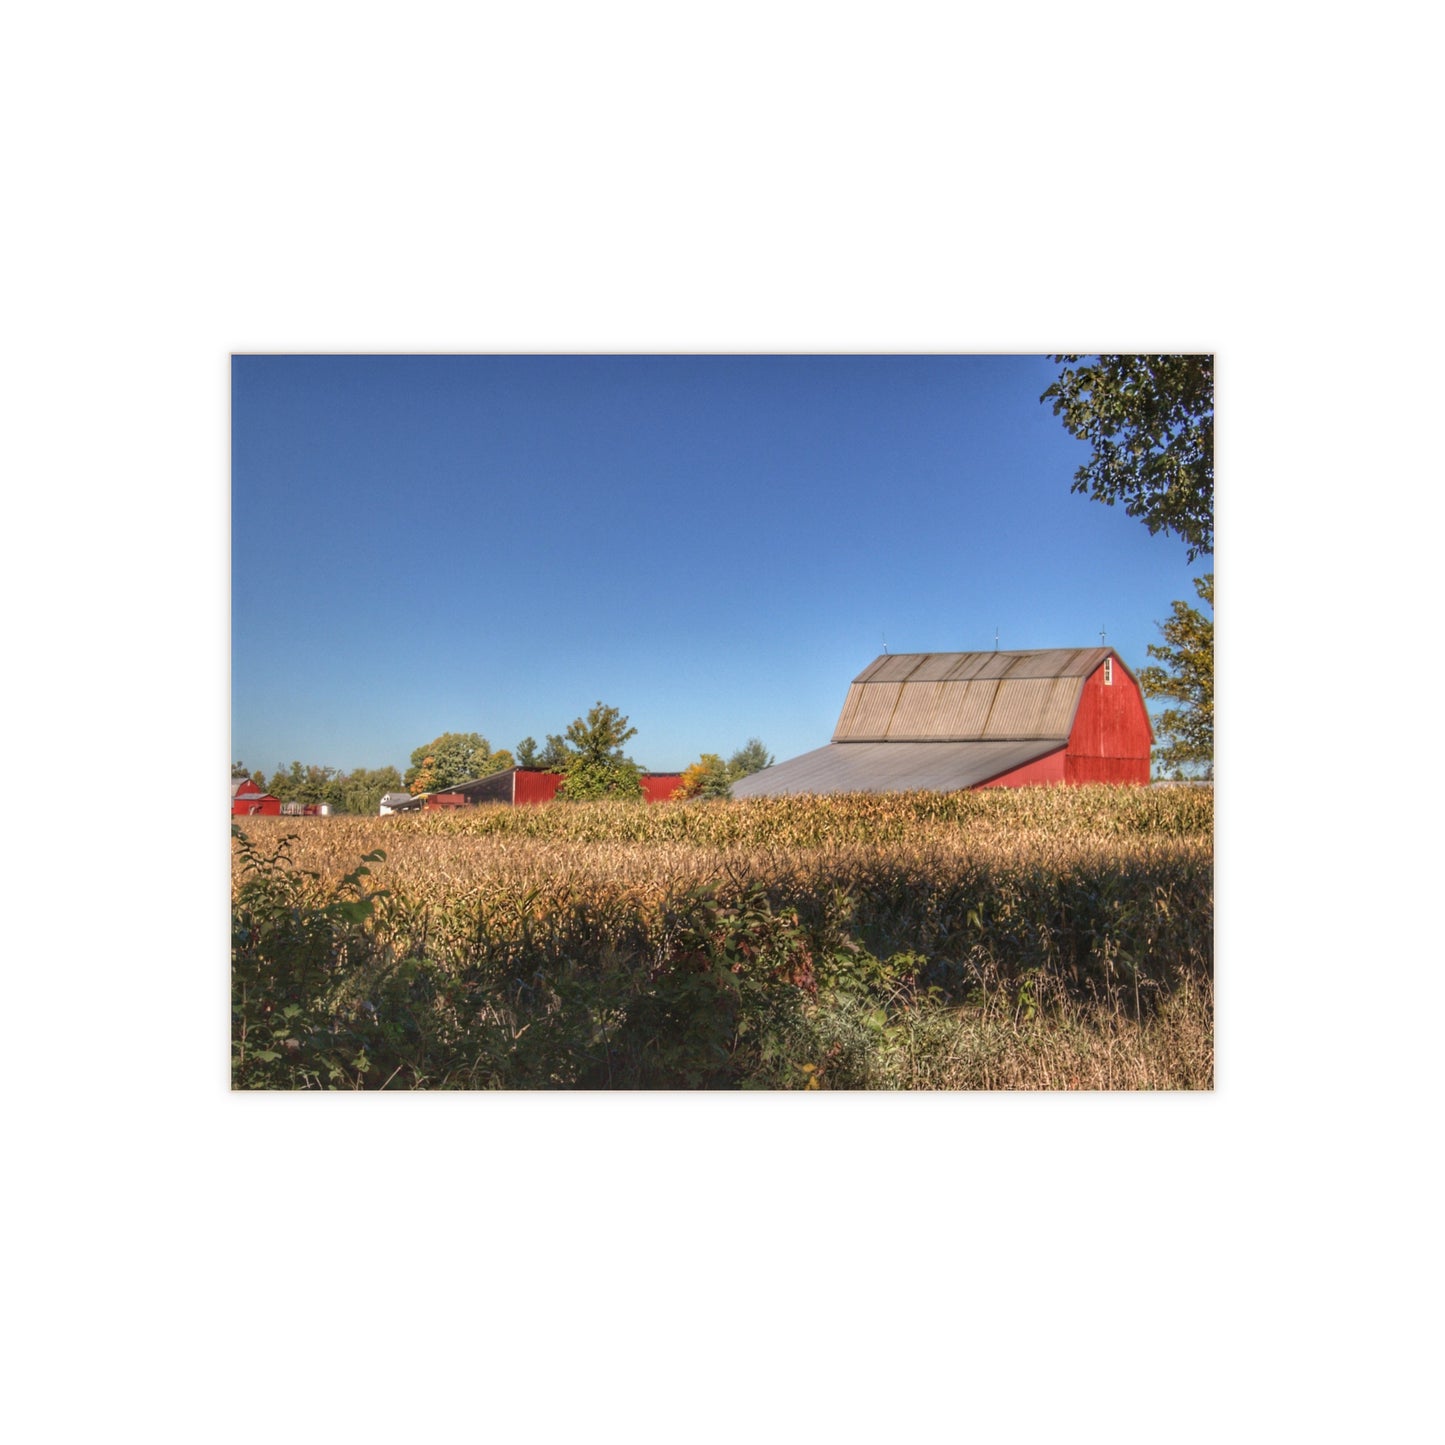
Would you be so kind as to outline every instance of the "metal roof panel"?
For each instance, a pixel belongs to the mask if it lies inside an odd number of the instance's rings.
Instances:
[[[986,725],[1000,685],[993,681],[948,681],[929,685],[919,684],[906,688],[897,708],[889,737],[898,740],[961,740],[986,736]]]
[[[887,654],[875,659],[852,683],[833,736],[833,742],[1008,740],[1068,736],[1086,679],[1112,650],[1100,647],[1006,652]]]
[[[1008,678],[998,684],[997,696],[983,735],[995,739],[1069,735],[1083,684],[1082,679],[1067,677],[1039,678]]]
[[[953,791],[978,785],[1066,746],[1065,738],[1014,741],[833,743],[736,781],[732,788],[732,797],[741,799],[782,794],[911,791]]]
[[[834,734],[834,740],[880,739],[887,737],[894,710],[904,685],[897,682],[871,682],[862,684],[854,683],[851,687]]]

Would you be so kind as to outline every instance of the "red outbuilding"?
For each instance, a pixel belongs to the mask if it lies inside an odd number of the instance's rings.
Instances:
[[[645,800],[650,803],[671,800],[674,793],[682,786],[683,778],[682,773],[644,773],[639,777]]]
[[[454,787],[450,794],[463,798],[468,805],[493,802],[514,805],[547,803],[555,799],[564,779],[562,774],[534,768],[513,767]],[[681,773],[644,773],[639,776],[646,802],[666,801],[682,783]]]
[[[249,777],[233,777],[231,781],[232,816],[280,816],[282,804],[279,798],[258,788]]]
[[[735,799],[775,794],[958,789],[1052,783],[1148,784],[1153,734],[1137,678],[1110,648],[1101,647],[1009,652],[884,654],[853,679],[831,744],[738,780],[732,787]]]

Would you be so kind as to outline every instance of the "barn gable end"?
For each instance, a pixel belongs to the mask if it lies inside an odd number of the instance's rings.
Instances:
[[[1100,664],[1085,682],[1071,732],[1065,762],[1064,781],[1077,784],[1092,783],[1148,783],[1153,739],[1152,729],[1137,680],[1116,658],[1111,669],[1113,682],[1106,682],[1106,667]]]

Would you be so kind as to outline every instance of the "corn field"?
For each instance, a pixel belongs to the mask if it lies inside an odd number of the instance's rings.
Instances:
[[[660,804],[586,803],[370,818],[248,819],[233,843],[233,1080],[239,1088],[1199,1089],[1213,1087],[1213,799],[1209,790],[1088,787]]]

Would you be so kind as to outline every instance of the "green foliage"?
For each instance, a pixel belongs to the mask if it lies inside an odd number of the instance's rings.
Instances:
[[[299,869],[289,855],[296,835],[285,837],[269,852],[257,846],[239,826],[232,824],[242,876],[232,904],[232,1072],[234,1088],[362,1087],[375,1064],[376,1047],[347,1021],[344,994],[350,978],[373,963],[373,948],[365,929],[382,891],[367,891],[368,864],[385,859],[380,849],[364,856],[359,865],[328,893],[317,889],[317,874]]]
[[[341,777],[341,807],[337,810],[346,813],[373,816],[378,813],[381,798],[387,793],[401,791],[403,786],[401,775],[393,766],[376,769],[359,769]]]
[[[543,766],[535,739],[528,735],[517,744],[516,755],[517,766],[524,768],[535,768]]]
[[[1072,435],[1093,447],[1093,457],[1076,471],[1073,489],[1110,505],[1122,501],[1128,514],[1144,521],[1152,533],[1173,533],[1188,543],[1190,560],[1213,551],[1213,358],[1209,355],[1100,355],[1084,366],[1069,365],[1039,399],[1053,401],[1053,411]],[[1078,355],[1057,355],[1056,362],[1078,363]]]
[[[1213,576],[1212,572],[1194,582],[1199,597],[1211,609],[1208,617],[1182,601],[1172,603],[1173,616],[1159,627],[1166,645],[1149,645],[1149,655],[1164,665],[1144,667],[1138,676],[1145,696],[1170,699],[1181,706],[1168,708],[1154,719],[1157,743],[1153,753],[1158,766],[1188,773],[1201,769],[1212,777],[1213,755],[1213,695],[1214,691]]]
[[[327,804],[334,813],[376,815],[382,794],[402,788],[401,776],[394,767],[354,770],[348,774],[331,767],[308,765],[294,761],[288,770],[279,764],[268,789],[284,803]]]
[[[729,767],[718,754],[703,753],[698,761],[688,766],[682,774],[682,782],[673,796],[679,799],[697,798],[708,799],[721,799],[730,797],[732,776]]]
[[[561,772],[565,770],[570,753],[565,739],[561,735],[547,734],[543,749],[537,756],[537,766],[553,772]]]
[[[762,770],[773,765],[774,758],[758,738],[750,738],[744,746],[733,753],[727,762],[727,770],[732,781]]]
[[[576,719],[568,726],[565,735],[566,756],[561,768],[566,776],[557,796],[573,801],[608,798],[619,799],[641,799],[643,795],[638,765],[623,753],[623,745],[635,735],[637,730],[629,726],[629,720],[615,708],[598,701],[585,717]]]
[[[625,1079],[627,1088],[733,1088],[752,1075],[783,1034],[800,1023],[805,997],[816,993],[809,939],[794,909],[774,910],[764,891],[755,887],[733,903],[721,901],[714,890],[700,887],[678,897],[664,916],[661,954],[609,1042],[609,1071]]]
[[[288,769],[279,763],[269,782],[269,791],[284,803],[326,804],[339,811],[343,804],[344,785],[338,770],[331,767],[315,765],[304,766],[299,760],[293,762]]]
[[[772,765],[774,759],[759,739],[752,738],[725,762],[719,754],[703,753],[699,760],[684,770],[682,783],[675,796],[679,798],[725,799],[731,797],[731,784],[738,779]]]
[[[505,750],[492,751],[486,737],[473,733],[445,733],[413,751],[410,758],[411,764],[403,781],[407,790],[413,794],[442,792],[462,783],[513,767],[512,755]]]
[[[565,767],[565,779],[557,794],[558,798],[573,801],[605,799],[638,800],[644,797],[637,765],[629,760],[599,761],[575,754]]]

